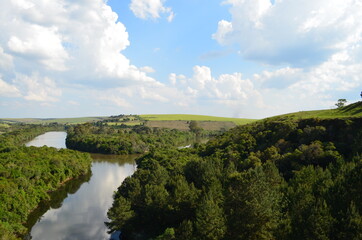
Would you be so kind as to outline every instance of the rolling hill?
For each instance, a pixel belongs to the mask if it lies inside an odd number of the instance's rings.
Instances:
[[[340,108],[325,110],[303,111],[285,114],[272,117],[270,118],[287,118],[300,119],[315,118],[326,119],[343,118],[362,117],[362,103],[360,100],[359,102],[353,103],[348,105],[341,108]]]

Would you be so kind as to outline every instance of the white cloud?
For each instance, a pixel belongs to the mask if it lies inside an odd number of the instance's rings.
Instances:
[[[317,66],[305,69],[288,67],[279,69],[274,71],[265,71],[260,74],[255,74],[252,80],[257,86],[257,88],[262,95],[264,101],[267,105],[267,110],[262,117],[296,111],[305,110],[326,109],[333,107],[338,98],[346,98],[350,101],[357,101],[360,88],[362,87],[362,63],[356,61],[345,52],[340,52],[333,55],[325,62]]]
[[[181,91],[182,91],[186,98],[190,98],[197,102],[207,101],[211,103],[218,104],[221,106],[228,107],[232,106],[236,109],[243,106],[250,105],[260,108],[264,105],[259,92],[255,88],[253,83],[248,79],[243,79],[241,73],[223,74],[216,78],[212,76],[211,69],[205,66],[195,66],[193,69],[193,75],[190,79],[182,75],[170,74],[170,81]]]
[[[171,11],[169,16],[167,18],[168,22],[172,22],[175,17],[175,16],[174,12]]]
[[[18,74],[15,80],[14,79],[14,84],[22,91],[24,99],[31,101],[46,102],[54,102],[58,101],[58,97],[62,95],[61,89],[57,87],[56,82],[51,79],[47,77],[41,77],[38,73],[34,73],[30,76]]]
[[[143,19],[156,19],[161,17],[161,14],[168,14],[167,20],[170,22],[174,19],[175,14],[174,13],[170,7],[165,7],[164,4],[165,0],[132,0],[130,6],[131,11],[135,14],[136,17]]]
[[[56,1],[14,0],[9,1],[0,0],[0,30],[2,34],[0,40],[0,69],[8,74],[3,75],[4,80],[11,82],[14,75],[25,75],[30,76],[35,71],[41,76],[47,76],[57,83],[62,84],[80,84],[87,87],[104,87],[104,88],[146,83],[157,83],[154,79],[146,75],[152,68],[141,69],[130,64],[130,60],[122,53],[130,44],[125,26],[118,20],[118,16],[103,0],[81,1],[62,0]]]
[[[19,97],[21,96],[20,92],[17,88],[17,87],[8,83],[1,79],[1,74],[0,77],[0,96],[5,97]]]
[[[233,31],[233,29],[232,22],[229,22],[225,20],[220,20],[218,24],[218,29],[217,33],[216,33],[212,35],[213,39],[217,40],[220,44],[226,45],[228,42],[228,34],[232,33]]]
[[[52,70],[60,70],[58,71],[66,70],[65,62],[69,57],[62,44],[61,36],[57,33],[57,29],[53,27],[51,28],[47,28],[40,26],[35,25],[31,25],[24,31],[20,32],[16,35],[11,35],[7,43],[9,51],[15,54],[24,58],[31,59],[32,61],[37,60],[45,66]]]
[[[362,85],[362,79],[361,75],[362,71],[362,63],[353,62],[346,53],[336,53],[330,57],[327,61],[315,67],[306,69],[285,67],[271,72],[265,70],[263,73],[254,75],[254,80],[260,83],[262,88],[277,89],[299,89],[302,91],[308,92],[308,94],[323,94],[334,91],[350,91],[357,87]]]
[[[142,99],[148,100],[152,100],[165,103],[170,101],[165,97],[158,93],[157,94],[158,89],[147,89],[143,87],[139,90],[139,93]]]
[[[230,44],[237,43],[240,47],[240,53],[244,58],[258,61],[270,64],[288,64],[294,66],[313,66],[321,63],[325,61],[332,55],[340,51],[345,50],[361,42],[362,24],[360,20],[362,16],[362,2],[358,0],[348,0],[344,1],[334,0],[314,0],[276,1],[273,5],[270,0],[229,0],[224,3],[231,5],[230,12],[232,16],[231,21],[221,20],[218,26],[218,31],[212,36],[221,44]]]
[[[4,53],[4,51],[2,47],[0,45],[0,70],[7,71],[8,71],[13,68],[13,57],[11,55]]]
[[[133,107],[132,106],[128,101],[121,97],[114,95],[106,95],[108,96],[102,95],[97,99],[109,102],[118,107],[127,108]]]
[[[143,66],[145,67],[141,67],[140,70],[146,73],[152,73],[156,72],[152,67],[148,66]]]

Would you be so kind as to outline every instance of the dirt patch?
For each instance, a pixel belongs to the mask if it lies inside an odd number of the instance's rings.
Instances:
[[[174,129],[188,131],[189,129],[189,125],[190,121],[186,121],[178,120],[176,121],[148,121],[144,124],[149,127],[164,128]],[[208,121],[197,121],[202,129],[212,131],[224,130],[228,130],[236,126],[236,124],[232,122],[209,121]]]

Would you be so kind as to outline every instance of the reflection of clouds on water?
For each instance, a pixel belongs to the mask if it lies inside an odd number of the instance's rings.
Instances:
[[[41,147],[45,145],[49,147],[62,148],[66,148],[65,141],[67,134],[66,132],[48,132],[46,133],[41,135],[36,137],[36,138],[26,144],[26,146],[30,146]]]
[[[33,228],[31,234],[33,240],[41,240],[46,239],[59,240],[108,239],[111,237],[106,233],[107,229],[103,222],[107,221],[106,214],[108,209],[112,204],[112,200],[113,193],[127,176],[131,175],[135,169],[134,165],[128,163],[121,166],[117,164],[104,162],[94,162],[92,168],[93,175],[89,183],[83,184],[76,194],[70,195],[65,199],[60,209],[50,209]]]

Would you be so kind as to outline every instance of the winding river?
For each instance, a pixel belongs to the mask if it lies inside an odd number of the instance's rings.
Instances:
[[[107,211],[112,204],[112,196],[114,192],[126,177],[132,175],[136,168],[134,159],[138,156],[133,155],[123,156],[92,154],[93,161],[92,166],[92,174],[69,182],[58,191],[53,193],[52,200],[41,205],[29,218],[27,225],[29,229],[29,234],[25,239],[40,240],[94,240],[108,240],[112,237],[107,233],[107,229],[104,223],[108,220],[106,216]],[[57,148],[66,148],[65,144],[66,132],[48,132],[36,138],[27,144],[27,146],[41,146],[45,145]]]

